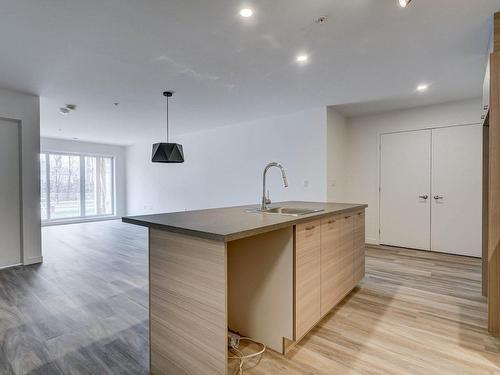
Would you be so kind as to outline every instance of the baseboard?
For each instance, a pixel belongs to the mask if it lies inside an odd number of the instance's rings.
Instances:
[[[43,256],[39,256],[37,257],[33,257],[26,259],[23,263],[24,266],[29,265],[43,263]]]
[[[380,244],[378,240],[379,239],[373,238],[366,238],[365,242],[367,243],[365,244],[374,245],[378,245]]]
[[[85,218],[69,219],[65,219],[49,221],[42,221],[41,226],[44,227],[62,225],[76,224],[96,222],[103,221],[120,220],[122,216],[104,216],[102,217],[93,217]]]
[[[0,270],[3,270],[19,266],[21,266],[20,262],[19,264],[15,264],[3,266],[0,267]]]

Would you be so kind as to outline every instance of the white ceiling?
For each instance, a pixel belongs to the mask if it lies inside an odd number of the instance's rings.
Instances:
[[[179,134],[322,106],[367,102],[367,107],[358,104],[341,107],[349,115],[382,109],[406,107],[480,96],[484,73],[491,15],[500,9],[500,0],[414,0],[407,9],[399,8],[397,0],[256,0],[247,2],[216,0],[0,0],[0,86],[42,95],[42,135],[129,145],[138,139],[161,140],[164,132],[164,100],[161,94],[166,87],[177,92],[171,103],[172,134]],[[257,12],[251,20],[242,20],[237,13],[243,5],[249,5]],[[309,52],[312,61],[306,66],[298,66],[293,59],[301,51]],[[63,117],[57,109],[67,103],[79,104],[77,112]],[[414,87],[423,81],[431,85],[427,94],[417,94]],[[324,25],[315,24],[314,19],[327,14],[330,20]]]

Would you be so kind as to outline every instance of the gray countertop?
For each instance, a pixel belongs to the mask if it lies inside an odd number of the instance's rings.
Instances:
[[[274,203],[269,207],[285,207],[323,209],[323,211],[297,217],[245,212],[246,210],[259,207],[256,205],[251,205],[201,210],[140,216],[124,217],[122,222],[208,239],[224,242],[228,242],[292,226],[296,224],[318,219],[324,217],[367,208],[367,204],[322,203],[318,202],[305,202],[291,201]]]

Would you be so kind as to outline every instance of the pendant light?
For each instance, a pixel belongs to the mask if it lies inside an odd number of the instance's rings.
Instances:
[[[399,0],[399,3],[402,8],[404,8],[413,0]]]
[[[184,161],[183,147],[181,144],[173,143],[169,143],[169,98],[173,96],[173,92],[166,91],[162,94],[166,97],[166,108],[167,130],[167,143],[159,143],[153,144],[152,153],[152,162],[157,163],[183,163]]]

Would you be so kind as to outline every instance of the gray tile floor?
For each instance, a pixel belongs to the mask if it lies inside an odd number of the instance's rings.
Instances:
[[[47,227],[42,229],[44,263],[40,265],[14,268],[0,271],[0,375],[20,374],[90,374],[94,375],[115,374],[148,374],[148,291],[147,266],[147,230],[115,221]]]

